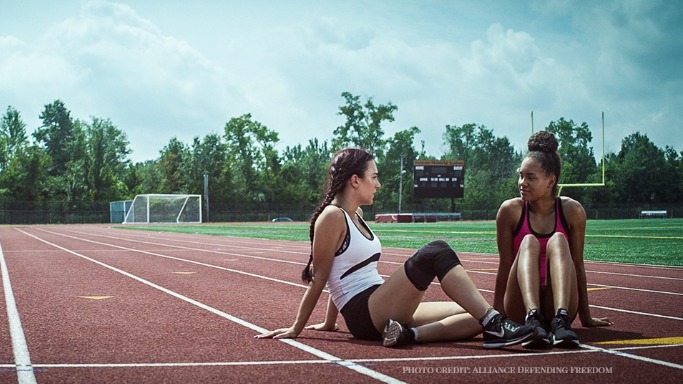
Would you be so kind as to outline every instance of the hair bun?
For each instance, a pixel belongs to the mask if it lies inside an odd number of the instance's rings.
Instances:
[[[529,138],[528,143],[528,151],[539,151],[549,153],[553,153],[557,151],[558,147],[558,143],[554,135],[547,131],[540,131],[535,133]]]

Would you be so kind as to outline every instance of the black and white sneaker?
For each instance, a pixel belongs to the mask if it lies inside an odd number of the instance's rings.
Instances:
[[[535,327],[528,325],[520,325],[499,313],[497,313],[483,328],[484,348],[500,348],[518,344],[534,338],[537,333]]]
[[[400,323],[396,321],[389,319],[386,324],[382,335],[383,342],[383,346],[393,348],[414,343],[414,335],[413,331],[409,328],[404,326]]]
[[[550,340],[553,346],[560,347],[576,347],[580,345],[578,337],[571,327],[571,322],[569,319],[567,310],[563,308],[560,308],[551,323],[551,331]]]
[[[533,339],[523,342],[522,346],[529,348],[540,348],[547,347],[551,345],[545,320],[540,312],[536,309],[531,309],[527,315],[525,319],[525,324],[533,327],[536,329],[537,335]]]

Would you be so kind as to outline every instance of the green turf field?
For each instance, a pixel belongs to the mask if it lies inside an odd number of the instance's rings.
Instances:
[[[585,259],[589,260],[622,262],[627,263],[683,266],[683,219],[635,219],[633,220],[589,220],[587,224]],[[434,239],[442,239],[448,241],[455,250],[461,252],[497,253],[495,238],[495,221],[472,222],[458,221],[456,222],[424,223],[369,223],[370,227],[381,239],[383,246],[415,249]],[[309,223],[286,222],[274,223],[265,223],[229,223],[177,226],[171,225],[123,226],[123,228],[215,235],[300,241],[308,241]]]

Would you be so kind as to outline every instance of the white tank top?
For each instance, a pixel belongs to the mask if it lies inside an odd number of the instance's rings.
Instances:
[[[341,310],[347,302],[357,294],[374,285],[382,284],[384,281],[377,271],[377,266],[381,253],[381,245],[379,240],[369,228],[365,222],[358,216],[360,222],[371,235],[369,239],[359,230],[346,211],[340,208],[344,214],[347,226],[347,233],[343,243],[336,253],[327,283],[332,299],[336,307]]]

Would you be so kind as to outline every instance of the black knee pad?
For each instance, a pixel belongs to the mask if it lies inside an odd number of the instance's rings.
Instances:
[[[436,276],[441,281],[450,270],[461,263],[457,255],[445,241],[437,240],[427,244],[420,249],[404,263],[405,273],[409,279],[418,290],[425,291]]]

